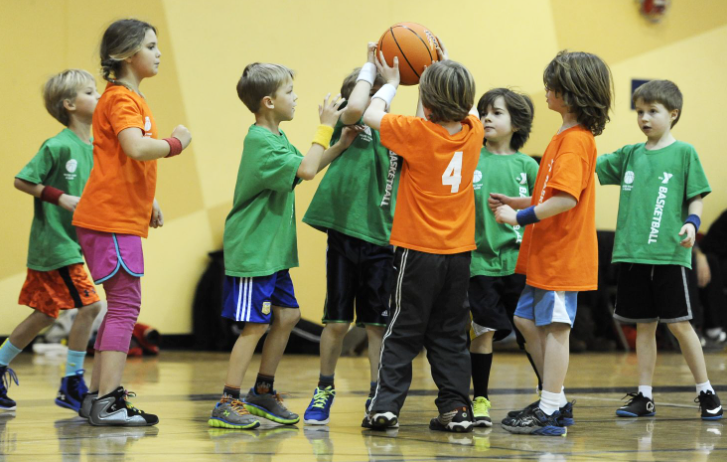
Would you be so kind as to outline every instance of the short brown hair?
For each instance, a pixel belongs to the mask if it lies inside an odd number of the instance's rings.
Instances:
[[[420,79],[419,88],[422,103],[431,113],[430,118],[431,122],[447,122],[464,120],[474,104],[475,84],[473,77],[466,67],[459,63],[451,60],[447,60],[434,63],[425,70]]]
[[[613,88],[613,81],[610,69],[604,61],[594,54],[561,50],[546,68],[543,74],[543,81],[547,89],[553,90],[562,97],[570,112],[576,114],[577,121],[596,136],[601,134],[610,118],[608,114],[611,107]]]
[[[362,68],[358,67],[353,70],[344,80],[340,90],[341,96],[347,100],[349,99],[352,92],[357,82],[357,79],[361,69]],[[380,74],[376,73],[374,84],[373,83],[372,88],[377,86],[381,87],[385,83],[383,79]]]
[[[262,99],[266,96],[274,96],[278,89],[284,85],[289,80],[294,78],[294,72],[290,69],[282,65],[270,63],[260,63],[256,62],[246,66],[240,79],[237,84],[237,94],[240,99],[252,113],[257,113],[260,109]]]
[[[116,21],[109,26],[104,33],[100,48],[100,54],[103,78],[108,81],[112,82],[120,77],[119,74],[122,69],[123,61],[137,53],[140,49],[143,43],[147,30],[152,30],[157,35],[157,29],[149,23],[135,19],[123,19]]]
[[[49,114],[65,126],[70,125],[70,116],[64,106],[64,100],[74,101],[78,92],[85,84],[93,82],[95,88],[95,79],[90,73],[84,70],[76,69],[69,69],[50,77],[45,84],[43,90],[43,97],[45,106]]]
[[[480,99],[478,103],[477,108],[480,118],[484,117],[488,107],[494,105],[495,100],[499,97],[503,97],[506,108],[510,116],[513,129],[518,129],[513,134],[510,142],[510,146],[513,150],[517,151],[521,149],[529,137],[532,128],[532,124],[534,116],[534,107],[532,101],[529,96],[515,92],[507,88],[495,88],[485,93]]]
[[[632,101],[634,104],[640,99],[648,104],[653,103],[660,103],[669,111],[678,110],[677,118],[671,124],[671,128],[677,123],[682,113],[683,97],[681,92],[676,84],[668,80],[652,80],[638,87],[634,92],[632,96]]]

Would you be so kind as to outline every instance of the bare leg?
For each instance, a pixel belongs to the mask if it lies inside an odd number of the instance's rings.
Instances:
[[[385,332],[386,328],[382,326],[375,326],[367,325],[366,328],[368,339],[368,353],[370,365],[371,377],[371,382],[377,381],[382,340]]]
[[[637,359],[639,371],[639,385],[648,386],[652,386],[654,371],[657,357],[656,330],[659,322],[653,322],[649,323],[637,323],[637,337],[636,341]]]
[[[708,381],[706,365],[701,345],[699,339],[690,323],[686,321],[674,323],[669,323],[668,326],[679,342],[682,353],[694,377],[695,383],[700,384]]]
[[[300,310],[273,306],[273,323],[263,346],[262,355],[259,373],[262,375],[274,376],[285,349],[291,332],[300,319]]]
[[[99,385],[99,396],[104,396],[114,391],[120,386],[126,361],[127,352],[113,351],[102,351],[97,353],[101,359],[103,366],[100,370]]]
[[[21,350],[28,346],[32,340],[36,337],[39,332],[53,323],[55,319],[39,311],[34,311],[14,329],[9,338],[10,343]]]
[[[102,367],[102,357],[99,352],[96,352],[94,358],[94,366],[92,372],[91,381],[89,385],[89,392],[91,393],[98,392],[100,387],[100,378]]]
[[[543,390],[553,393],[561,393],[563,385],[567,372],[569,361],[569,337],[571,328],[570,324],[557,322],[542,327],[544,336],[543,369],[544,373],[543,380]]]
[[[73,324],[69,335],[68,346],[70,350],[77,351],[86,351],[93,323],[105,304],[103,300],[79,309]]]
[[[268,324],[246,323],[231,352],[225,384],[232,387],[240,388],[242,384],[245,374],[254,353],[255,348],[261,338],[268,328]]]
[[[488,331],[471,341],[470,350],[471,353],[482,354],[491,354],[493,351],[493,343],[494,331]]]
[[[540,330],[535,324],[533,320],[522,318],[515,316],[514,320],[517,327],[525,338],[527,351],[530,355],[541,378],[543,377],[544,371],[544,350],[545,336],[541,336]]]
[[[320,348],[320,374],[324,376],[329,376],[334,374],[338,360],[342,351],[343,340],[350,327],[350,323],[337,323],[328,322],[325,326],[321,335]]]

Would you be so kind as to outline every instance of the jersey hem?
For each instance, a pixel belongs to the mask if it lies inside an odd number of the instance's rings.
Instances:
[[[141,233],[137,230],[126,229],[122,228],[108,228],[106,227],[93,225],[74,220],[73,219],[72,225],[78,227],[85,228],[91,230],[108,233],[114,234],[123,234],[139,236],[139,237],[146,238],[148,237],[148,229],[146,233]]]
[[[477,276],[500,277],[504,277],[516,274],[514,270],[510,271],[497,272],[497,273],[492,272],[488,272],[479,270],[480,271],[471,271],[470,276],[471,278]]]
[[[664,260],[648,259],[631,259],[627,257],[620,258],[618,257],[612,257],[612,264],[619,263],[627,263],[647,265],[675,266],[681,266],[691,270],[691,262],[688,264],[678,263],[670,260],[668,261]]]
[[[82,256],[73,259],[67,260],[61,263],[48,266],[43,266],[43,267],[35,265],[31,265],[30,263],[26,264],[27,268],[36,271],[43,272],[47,272],[75,264],[80,264],[84,263]]]
[[[590,291],[599,289],[597,283],[592,285],[576,286],[558,286],[547,284],[543,284],[526,279],[526,284],[533,287],[544,290],[555,291],[566,291],[571,292]]]
[[[474,250],[477,248],[474,244],[468,246],[455,248],[456,249],[433,249],[415,245],[409,244],[402,241],[392,240],[391,239],[390,243],[395,246],[426,253],[441,255],[450,255],[455,254],[462,253]]]
[[[268,269],[256,271],[237,271],[225,269],[225,275],[233,277],[254,277],[269,276],[283,270],[294,268],[299,266],[297,263],[293,265],[286,265],[272,269]]]
[[[390,245],[388,240],[379,240],[363,234],[335,225],[314,219],[306,219],[304,216],[303,222],[320,231],[324,232],[328,229],[330,229],[346,235],[352,237],[359,239],[378,246],[386,247]]]

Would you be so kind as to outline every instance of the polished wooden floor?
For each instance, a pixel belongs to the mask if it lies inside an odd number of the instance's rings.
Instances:
[[[576,425],[570,428],[566,437],[535,437],[509,434],[498,425],[508,410],[525,406],[534,399],[534,386],[526,359],[517,353],[496,353],[491,383],[494,427],[462,435],[428,431],[427,422],[435,414],[434,389],[427,362],[421,354],[414,364],[414,383],[401,416],[401,429],[383,433],[360,428],[368,385],[368,365],[365,358],[341,358],[336,380],[338,392],[329,426],[280,426],[269,423],[254,431],[219,430],[207,427],[207,418],[221,390],[227,362],[227,354],[165,352],[157,358],[128,360],[124,384],[139,395],[134,401],[138,407],[160,415],[160,425],[146,428],[94,428],[70,412],[52,404],[63,368],[62,360],[23,354],[13,363],[21,384],[12,386],[9,393],[19,404],[16,412],[0,414],[0,461],[261,461],[463,461],[491,459],[541,461],[727,461],[727,438],[721,421],[710,423],[700,421],[691,376],[680,355],[661,354],[657,368],[656,388],[657,418],[636,419],[616,418],[614,412],[625,392],[636,383],[636,357],[632,354],[573,354],[566,384],[569,398],[578,400],[575,409]],[[275,387],[287,394],[286,404],[302,416],[317,381],[318,357],[288,355],[280,365]],[[726,397],[727,359],[723,351],[706,356],[711,380]],[[257,357],[251,369],[257,370]],[[255,377],[250,373],[246,383]]]

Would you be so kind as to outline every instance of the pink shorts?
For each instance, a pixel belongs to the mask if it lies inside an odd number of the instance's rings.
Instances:
[[[144,276],[144,262],[141,237],[133,235],[101,232],[84,228],[76,227],[77,235],[93,279],[95,284],[100,284],[116,275],[119,270],[123,269],[131,276],[140,277]]]

